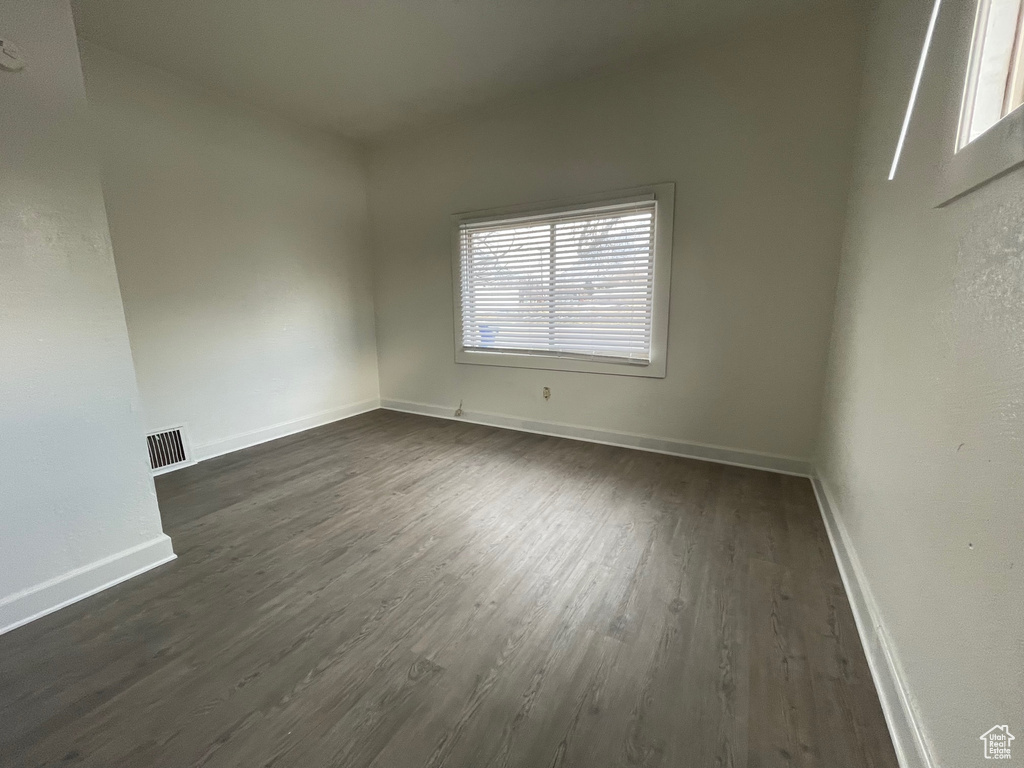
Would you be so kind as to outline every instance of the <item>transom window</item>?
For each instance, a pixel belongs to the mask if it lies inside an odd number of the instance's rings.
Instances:
[[[979,0],[959,133],[958,148],[965,146],[993,127],[1000,120],[1024,104],[1024,0]]]
[[[662,191],[545,211],[456,217],[458,245],[458,361],[464,362],[623,373],[663,377],[668,268],[670,241],[665,246],[666,223],[671,217],[671,185],[659,185]]]

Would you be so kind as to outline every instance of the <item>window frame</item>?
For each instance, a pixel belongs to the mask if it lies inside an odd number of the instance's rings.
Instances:
[[[973,140],[961,145],[967,100],[974,97],[971,80],[975,63],[973,56],[979,25],[979,11],[982,0],[976,2],[951,4],[953,9],[947,19],[949,34],[955,34],[953,64],[959,88],[949,90],[943,119],[948,150],[943,152],[939,176],[935,207],[942,208],[962,198],[992,181],[1024,165],[1024,107],[1018,107]]]
[[[1011,91],[1020,92],[1024,83],[1024,68],[1022,60],[1022,26],[1024,22],[1024,4],[1017,0],[1017,18],[1008,67],[1006,82],[999,100],[1002,114],[993,124],[972,139],[973,125],[975,119],[981,85],[980,80],[985,49],[990,42],[986,33],[988,29],[993,0],[976,0],[975,21],[971,32],[957,141],[957,152],[962,150],[1021,107],[1021,102],[1011,107],[1007,102],[1017,101],[1016,97],[1011,96]]]
[[[661,378],[666,377],[674,210],[674,183],[669,182],[542,203],[520,205],[454,214],[451,218],[452,268],[454,309],[454,343],[456,364],[465,364]],[[551,352],[485,351],[463,348],[463,312],[460,237],[461,227],[466,224],[494,223],[526,217],[551,215],[638,202],[655,201],[654,232],[654,267],[651,348],[651,361],[643,363],[559,355]]]

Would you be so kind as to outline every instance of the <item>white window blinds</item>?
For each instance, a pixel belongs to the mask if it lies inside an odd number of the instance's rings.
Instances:
[[[647,201],[496,221],[462,223],[460,231],[462,347],[469,351],[507,352],[604,359],[641,364],[650,363],[654,294],[654,245],[656,201]]]

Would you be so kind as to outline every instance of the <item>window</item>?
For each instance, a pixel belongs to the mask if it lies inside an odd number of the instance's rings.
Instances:
[[[1024,0],[979,0],[969,63],[957,148],[960,149],[976,139],[1024,103]]]
[[[669,184],[554,208],[470,214],[456,217],[457,345],[457,362],[664,377],[673,187]]]
[[[975,2],[946,3],[937,39],[955,41],[950,53],[955,69],[964,74],[965,89],[949,88],[939,116],[941,124],[938,128],[948,140],[948,152],[943,152],[937,177],[936,208],[949,205],[994,180],[1024,165],[1024,109],[1020,108],[1024,99],[1024,0],[975,0]],[[934,21],[942,0],[935,0]]]

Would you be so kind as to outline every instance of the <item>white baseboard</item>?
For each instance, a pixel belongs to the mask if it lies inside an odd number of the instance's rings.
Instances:
[[[208,443],[193,446],[194,457],[196,461],[202,461],[294,434],[377,409],[381,406],[378,398],[367,400],[251,431]]]
[[[871,673],[901,768],[934,768],[935,764],[931,757],[918,717],[912,703],[901,666],[893,651],[879,610],[865,576],[859,559],[826,486],[818,477],[812,477],[812,484],[852,610]]]
[[[453,408],[405,401],[382,399],[379,406],[385,409],[503,428],[532,433],[616,446],[731,465],[805,477],[811,477],[811,466],[809,462],[791,457],[749,452],[715,446],[691,443],[643,435],[608,431],[555,422],[525,420],[510,416],[483,412],[464,411],[461,417],[455,417]]]
[[[0,600],[0,634],[5,633],[170,561],[175,559],[170,538],[163,534],[153,539],[14,594]]]

